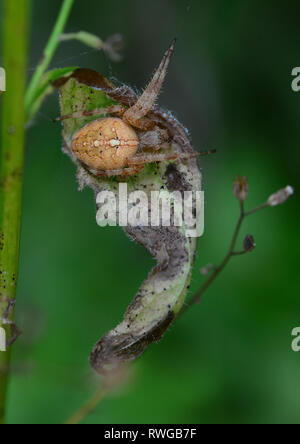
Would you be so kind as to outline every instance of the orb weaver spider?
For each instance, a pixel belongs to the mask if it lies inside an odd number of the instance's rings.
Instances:
[[[94,175],[103,177],[114,176],[120,176],[125,177],[139,173],[146,164],[171,160],[178,161],[212,153],[216,151],[196,153],[191,149],[187,152],[171,151],[173,139],[170,123],[174,130],[179,124],[169,113],[161,112],[161,116],[156,115],[158,110],[155,104],[161,90],[176,41],[175,39],[166,52],[152,79],[140,97],[136,99],[132,105],[127,107],[122,104],[116,105],[101,109],[96,109],[89,111],[81,111],[59,117],[54,121],[62,121],[72,118],[79,118],[87,116],[108,115],[112,117],[102,117],[87,124],[74,135],[71,144],[72,151],[80,162]],[[169,149],[169,152],[159,153],[162,149]],[[169,125],[164,124],[163,120],[168,121]],[[184,131],[186,139],[188,137],[186,131]],[[131,90],[131,95],[135,94]]]

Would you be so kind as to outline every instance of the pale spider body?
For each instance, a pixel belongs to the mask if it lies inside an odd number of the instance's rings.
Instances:
[[[139,146],[139,139],[134,129],[124,122],[119,118],[110,117],[95,120],[85,126],[74,135],[72,142],[72,150],[81,162],[90,168],[104,171],[122,169],[128,164],[128,159],[132,158],[137,153]]]
[[[172,151],[172,132],[183,132],[177,128],[179,124],[175,119],[168,119],[167,115],[157,116],[155,102],[160,92],[174,48],[175,40],[166,52],[158,68],[149,84],[141,96],[132,104],[127,107],[123,104],[111,106],[107,108],[76,112],[56,119],[57,121],[72,118],[80,118],[86,116],[100,116],[109,115],[113,117],[102,117],[87,124],[74,135],[71,144],[71,149],[81,164],[87,168],[91,173],[100,176],[129,176],[140,172],[146,164],[170,160],[176,161],[191,158],[205,153],[194,153],[192,148],[187,152],[179,153]],[[188,139],[186,132],[183,136],[177,135],[177,137]],[[164,148],[167,152],[158,152]],[[168,123],[172,120],[171,127]],[[190,146],[189,142],[183,142]],[[164,124],[164,119],[168,124]]]

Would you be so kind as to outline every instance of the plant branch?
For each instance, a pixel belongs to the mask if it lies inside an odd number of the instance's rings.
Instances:
[[[18,272],[19,249],[23,176],[24,151],[25,135],[25,115],[23,106],[24,100],[27,63],[27,47],[30,0],[4,0],[4,15],[3,22],[4,26],[3,43],[3,61],[6,72],[7,86],[7,91],[3,96],[3,115],[1,128],[0,187],[0,323],[6,331],[8,336],[7,326],[13,326],[13,307],[16,294],[16,285]],[[0,425],[5,422],[5,406],[9,373],[10,351],[0,353]],[[18,36],[16,39],[16,30],[18,30]]]
[[[211,275],[190,300],[188,305],[184,306],[177,316],[177,318],[187,311],[189,307],[199,302],[200,298],[225,268],[230,261],[232,257],[245,254],[255,249],[254,237],[247,235],[244,241],[244,251],[235,251],[236,246],[244,220],[249,216],[270,206],[276,206],[285,202],[294,192],[292,187],[287,187],[270,196],[267,202],[245,213],[244,205],[248,192],[248,184],[246,178],[239,178],[234,184],[233,191],[240,204],[240,213],[228,251],[220,265],[216,267],[210,265],[207,269],[205,273],[212,271]],[[92,412],[111,390],[116,386],[116,382],[124,380],[124,372],[125,367],[121,367],[117,370],[121,372],[107,374],[108,378],[105,382],[102,388],[97,391],[95,395],[74,414],[65,424],[79,424]]]
[[[268,207],[269,206],[268,202],[265,203],[245,213],[245,217],[247,217],[260,211]]]
[[[131,375],[130,367],[125,364],[118,365],[116,367],[112,368],[101,381],[101,385],[91,399],[87,402],[73,415],[71,417],[65,424],[68,425],[80,424],[90,413],[94,411],[99,404],[108,394],[117,389],[123,387],[121,386],[127,385],[130,379]]]
[[[234,252],[235,248],[242,224],[245,218],[244,205],[243,203],[240,203],[240,216],[237,223],[230,245],[228,252],[219,266],[215,267],[213,273],[188,302],[188,305],[185,305],[179,313],[178,317],[184,314],[191,305],[198,303],[200,299],[203,294],[210,286],[224,269],[227,265],[231,259],[236,253]]]
[[[65,424],[68,425],[76,425],[80,424],[83,420],[85,418],[93,411],[104,398],[109,391],[109,389],[100,389],[94,396],[75,413]]]
[[[215,280],[225,268],[232,258],[232,257],[244,255],[256,247],[252,236],[247,236],[244,242],[250,240],[250,245],[244,244],[244,251],[235,251],[236,246],[240,231],[244,221],[246,218],[266,208],[279,205],[285,202],[293,193],[293,189],[289,186],[279,191],[273,195],[263,204],[249,211],[245,212],[244,207],[244,203],[247,197],[248,191],[248,184],[245,178],[238,178],[237,182],[233,183],[235,188],[236,183],[239,188],[238,190],[234,188],[234,193],[238,199],[240,204],[240,214],[230,245],[228,252],[219,266],[213,267],[213,271],[211,275],[182,309],[177,316],[178,317],[185,313],[191,306],[199,302],[200,299],[204,293],[212,284]]]
[[[44,51],[42,59],[39,64],[30,82],[26,93],[25,100],[25,109],[27,117],[30,113],[30,109],[34,102],[36,98],[36,94],[38,90],[42,76],[45,73],[49,66],[56,50],[60,42],[60,37],[63,32],[74,2],[74,0],[64,0],[59,14],[52,32]]]

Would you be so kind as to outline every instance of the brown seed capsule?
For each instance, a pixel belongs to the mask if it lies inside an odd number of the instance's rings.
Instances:
[[[241,202],[244,202],[247,198],[249,189],[248,184],[247,178],[239,176],[235,182],[233,184],[233,193],[237,199]]]
[[[251,235],[246,235],[246,236],[243,243],[244,250],[245,252],[249,252],[253,251],[256,247],[256,244],[253,236]]]
[[[139,139],[133,128],[128,125],[122,120],[118,118],[109,117],[95,120],[85,126],[76,133],[72,141],[72,150],[81,162],[91,168],[99,170],[114,170],[121,169],[127,166],[129,159],[136,154],[139,146]]]

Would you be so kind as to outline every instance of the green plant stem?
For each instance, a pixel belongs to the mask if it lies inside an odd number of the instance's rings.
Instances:
[[[3,114],[1,129],[0,187],[0,320],[1,326],[10,301],[14,301],[16,294],[16,284],[18,272],[19,245],[20,233],[24,153],[25,131],[25,115],[23,105],[24,101],[27,63],[27,46],[29,27],[30,0],[4,0],[4,13],[3,22],[4,26],[3,43],[3,63],[6,70],[7,90],[3,95]],[[10,351],[0,353],[0,424],[4,424],[6,396],[9,372]],[[13,315],[12,309],[7,320],[12,321]],[[18,35],[16,38],[16,30],[18,30]]]
[[[60,42],[60,37],[64,30],[67,21],[74,3],[74,0],[64,0],[59,14],[52,32],[46,46],[41,60],[30,82],[26,93],[25,100],[25,108],[27,117],[30,113],[30,108],[34,102],[36,98],[36,94],[40,84],[41,78],[48,68],[50,64],[54,54]]]

